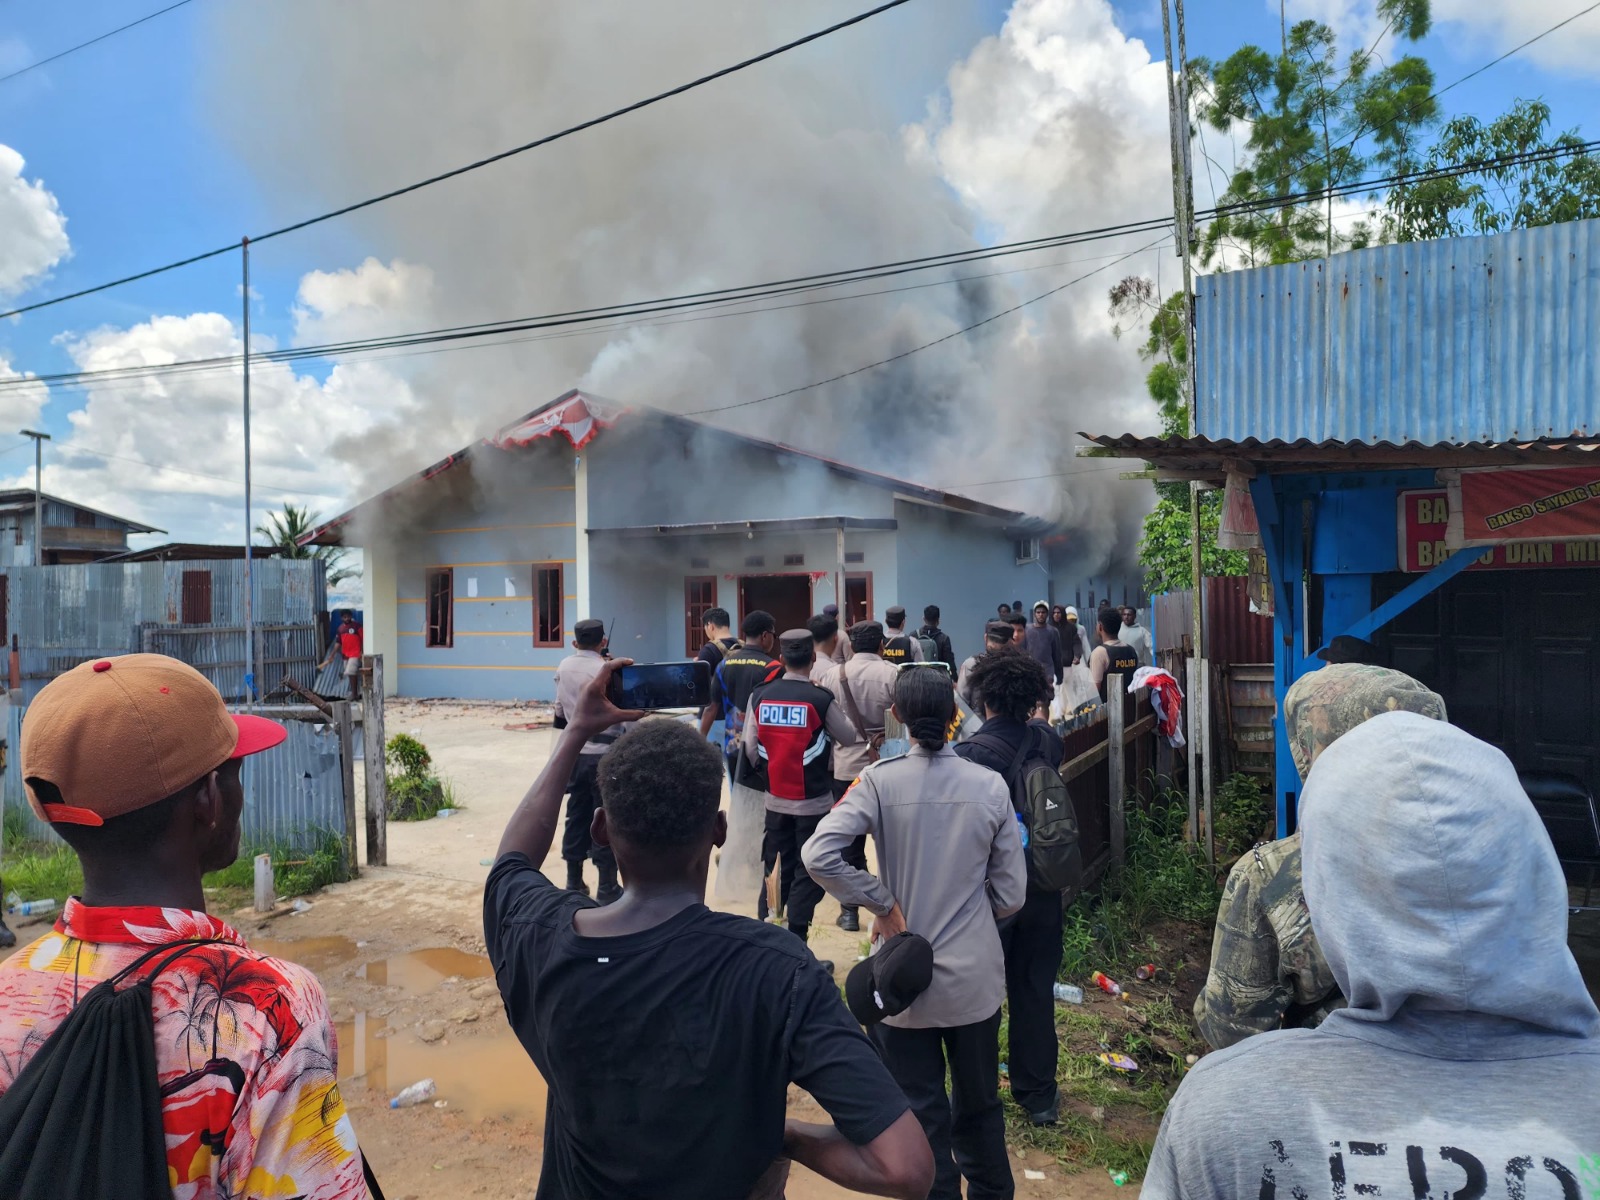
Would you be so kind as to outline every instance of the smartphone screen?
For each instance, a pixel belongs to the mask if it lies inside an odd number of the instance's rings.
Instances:
[[[620,668],[612,676],[608,693],[612,702],[622,709],[642,709],[701,708],[710,702],[710,664],[701,660],[655,664],[636,664]]]

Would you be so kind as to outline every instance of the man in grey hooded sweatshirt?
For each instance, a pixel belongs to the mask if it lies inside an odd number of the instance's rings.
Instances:
[[[1267,1032],[1203,1059],[1176,1093],[1156,1140],[1143,1199],[1273,1197],[1325,1200],[1355,1196],[1513,1198],[1592,1197],[1600,1180],[1600,1018],[1567,945],[1567,890],[1550,841],[1505,754],[1455,727],[1409,712],[1389,712],[1367,721],[1326,748],[1306,781],[1301,801],[1304,891],[1315,932],[1347,1003],[1316,1028]]]

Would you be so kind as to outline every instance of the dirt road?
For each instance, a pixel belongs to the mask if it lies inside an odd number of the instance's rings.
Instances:
[[[551,730],[525,728],[548,719],[537,709],[391,702],[387,731],[413,733],[426,743],[441,774],[453,784],[464,809],[451,817],[388,826],[388,867],[363,869],[362,878],[310,896],[310,911],[263,921],[249,913],[227,914],[256,946],[314,968],[324,984],[338,1028],[342,1087],[364,1150],[391,1200],[453,1200],[459,1196],[506,1200],[531,1196],[538,1180],[545,1094],[541,1079],[508,1028],[483,950],[480,892],[504,824],[554,744]],[[1032,1200],[1075,1200],[1136,1194],[1136,1189],[1116,1189],[1100,1170],[1071,1174],[1036,1150],[1014,1161],[1019,1196]],[[833,926],[837,906],[825,900],[816,951],[846,970],[859,953],[860,939]],[[387,1097],[426,1076],[438,1083],[438,1105],[390,1111]],[[849,1194],[796,1167],[787,1190],[791,1200],[832,1200]],[[824,1119],[808,1096],[794,1088],[790,1108],[797,1117]],[[545,869],[562,879],[559,854],[554,852]]]

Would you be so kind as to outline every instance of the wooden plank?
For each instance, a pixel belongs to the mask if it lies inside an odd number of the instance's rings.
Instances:
[[[358,825],[354,784],[354,742],[352,704],[348,700],[334,703],[334,721],[338,736],[341,765],[345,827],[344,840],[346,864],[351,878],[359,876]]]
[[[1108,743],[1103,741],[1063,765],[1061,774],[1064,781],[1069,783],[1091,770],[1107,757]]]
[[[386,829],[387,795],[385,763],[384,698],[383,660],[381,654],[365,657],[363,664],[363,701],[365,708],[363,719],[366,797],[367,864],[381,866],[386,865]]]
[[[1109,760],[1109,830],[1112,861],[1120,867],[1125,861],[1126,825],[1126,744],[1125,680],[1121,674],[1112,674],[1106,679],[1106,691],[1111,700],[1106,706],[1108,731],[1107,744],[1111,748]]]

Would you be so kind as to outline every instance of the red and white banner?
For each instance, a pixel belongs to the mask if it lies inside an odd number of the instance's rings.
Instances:
[[[1545,541],[1554,542],[1600,537],[1600,465],[1575,467],[1463,470],[1446,479],[1449,494],[1451,523],[1446,542],[1452,546],[1486,546],[1509,542]]]
[[[1401,491],[1398,504],[1399,564],[1402,571],[1412,573],[1428,572],[1454,553],[1447,536],[1452,514],[1450,492],[1447,488]],[[1462,552],[1478,554],[1479,558],[1468,570],[1543,569],[1573,567],[1600,568],[1600,538],[1577,538],[1564,541],[1511,541]]]
[[[488,443],[502,449],[527,446],[535,440],[560,435],[565,437],[575,449],[582,449],[601,428],[612,426],[626,410],[612,406],[581,393],[574,393],[569,397],[501,430],[487,439]]]

